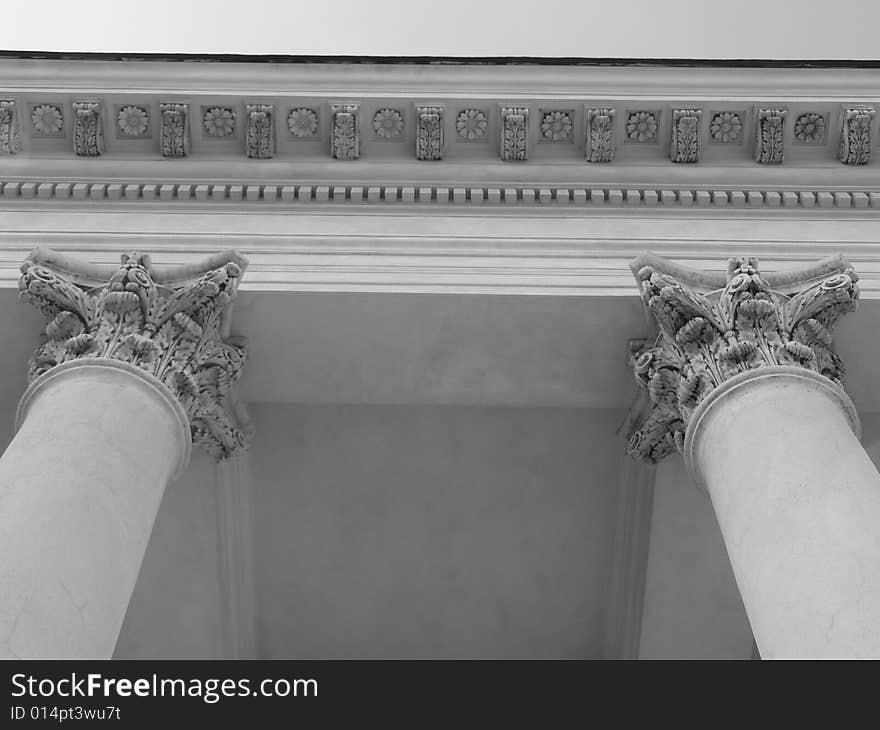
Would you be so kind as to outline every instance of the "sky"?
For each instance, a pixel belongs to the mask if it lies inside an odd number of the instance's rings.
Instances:
[[[204,0],[6,0],[0,29],[0,50],[130,53],[258,54],[264,55],[517,56],[604,58],[701,58],[705,59],[860,60],[880,58],[876,29],[880,26],[880,2],[860,0],[836,3],[814,0],[532,0]]]

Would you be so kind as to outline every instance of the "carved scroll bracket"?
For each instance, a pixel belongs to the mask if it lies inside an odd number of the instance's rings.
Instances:
[[[211,257],[198,265],[153,269],[149,256],[136,253],[123,255],[119,268],[97,267],[43,248],[36,248],[21,267],[20,297],[40,309],[48,319],[44,341],[31,356],[28,375],[31,382],[59,364],[85,358],[101,358],[130,363],[161,381],[181,404],[188,417],[193,441],[221,460],[248,446],[250,433],[236,418],[229,402],[230,388],[240,375],[247,355],[244,341],[227,336],[231,307],[247,261],[233,250]]]

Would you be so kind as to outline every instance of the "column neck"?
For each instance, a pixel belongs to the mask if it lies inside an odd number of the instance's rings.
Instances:
[[[31,382],[20,400],[16,413],[15,426],[16,432],[22,426],[32,405],[41,397],[51,397],[53,392],[71,382],[82,379],[97,378],[102,384],[117,383],[124,388],[138,388],[168,412],[177,434],[173,441],[179,445],[178,456],[171,469],[170,481],[175,481],[184,471],[190,460],[192,444],[190,423],[186,412],[180,402],[159,379],[130,363],[102,358],[94,358],[86,360],[75,360],[62,363],[47,371]],[[139,417],[134,413],[131,418]]]
[[[699,442],[705,431],[705,427],[713,411],[724,405],[726,401],[751,392],[758,388],[771,387],[783,381],[794,382],[806,388],[818,389],[840,408],[848,424],[857,438],[861,438],[861,428],[859,418],[854,404],[842,387],[828,378],[806,368],[786,366],[769,366],[738,374],[726,381],[712,391],[697,407],[690,416],[687,426],[683,446],[683,454],[687,468],[699,486],[705,488],[704,481],[696,455],[698,451]],[[755,419],[761,419],[761,413],[752,414]]]

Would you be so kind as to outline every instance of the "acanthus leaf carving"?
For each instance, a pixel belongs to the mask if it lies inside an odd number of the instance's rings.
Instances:
[[[331,134],[330,141],[332,158],[344,160],[354,160],[359,158],[360,148],[360,116],[358,104],[336,105],[331,107]]]
[[[444,139],[443,134],[443,108],[434,106],[421,106],[416,108],[416,120],[417,124],[416,137],[416,160],[442,160]]]
[[[239,427],[227,401],[230,387],[240,375],[247,355],[243,341],[222,336],[246,261],[233,251],[213,257],[206,266],[183,269],[165,283],[157,281],[149,256],[136,253],[122,255],[120,268],[99,284],[106,274],[95,274],[82,264],[45,249],[36,249],[21,267],[20,297],[40,309],[48,319],[44,340],[31,357],[28,376],[31,382],[61,363],[87,358],[100,358],[126,362],[145,371],[162,383],[181,404],[189,420],[193,441],[221,460],[248,446],[247,430]]]
[[[189,153],[190,140],[189,111],[187,104],[171,103],[162,103],[160,107],[160,149],[163,157],[178,158],[186,157]]]
[[[21,151],[21,142],[19,122],[16,103],[15,100],[0,100],[0,155],[16,154]]]
[[[761,108],[755,107],[755,140],[754,159],[761,164],[782,164],[784,157],[784,120],[787,113],[787,109],[777,108]]]
[[[523,161],[528,159],[528,129],[529,109],[525,107],[501,107],[500,159],[507,161]]]
[[[99,156],[104,153],[105,144],[100,102],[73,102],[74,119],[73,136],[74,151],[77,156],[92,157]]]
[[[585,107],[586,126],[585,139],[585,156],[587,161],[593,163],[608,163],[612,161],[614,149],[614,140],[613,129],[615,113],[614,108],[593,108]]]
[[[851,107],[843,109],[843,117],[838,158],[846,164],[855,165],[863,165],[870,163],[871,131],[871,126],[877,110],[871,107]]]
[[[841,315],[856,309],[859,293],[856,273],[842,257],[831,257],[804,271],[763,277],[754,258],[734,258],[729,261],[726,285],[719,289],[704,285],[699,274],[654,257],[643,257],[633,264],[642,299],[659,327],[657,342],[634,353],[630,361],[638,385],[647,392],[652,408],[630,434],[629,454],[653,464],[674,449],[682,450],[685,429],[695,409],[717,387],[738,374],[768,366],[783,365],[806,368],[842,385],[844,365],[833,349],[831,331]]]
[[[699,123],[702,113],[702,109],[673,109],[669,157],[673,163],[697,163],[699,158]]]
[[[256,159],[268,159],[273,157],[275,153],[274,105],[246,105],[247,120],[246,135],[247,156]]]

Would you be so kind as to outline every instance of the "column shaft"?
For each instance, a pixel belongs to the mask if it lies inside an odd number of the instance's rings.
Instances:
[[[759,649],[763,658],[800,657],[880,657],[880,475],[859,442],[854,408],[841,388],[824,377],[801,368],[779,367],[750,371],[725,383],[700,405],[690,421],[684,454],[708,489]]]
[[[183,408],[155,378],[127,363],[87,358],[59,365],[36,380],[26,392],[19,410],[19,430],[0,460],[0,611],[0,657],[111,658],[164,489],[188,460],[190,444],[189,426]]]

